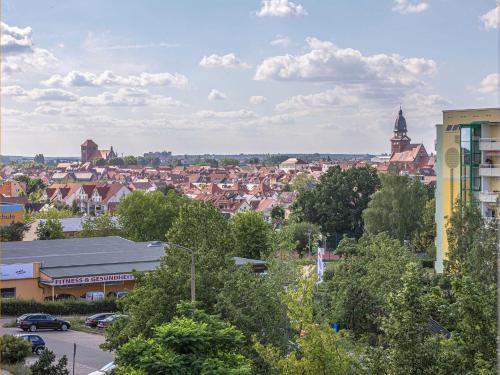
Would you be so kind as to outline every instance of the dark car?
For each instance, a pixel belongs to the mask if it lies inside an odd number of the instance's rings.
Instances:
[[[20,328],[24,331],[29,331],[33,332],[39,329],[50,329],[66,331],[70,328],[70,322],[56,318],[48,314],[38,313],[34,314],[25,314],[16,319],[16,326]]]
[[[41,353],[45,348],[45,343],[44,341],[40,336],[31,334],[20,334],[16,335],[16,336],[20,337],[25,340],[30,342],[32,346],[32,352],[38,355],[42,354]]]
[[[113,324],[114,321],[118,319],[124,318],[128,317],[126,315],[114,314],[113,314],[108,317],[98,322],[97,326],[97,328],[102,329],[103,329]]]
[[[97,314],[87,317],[85,321],[85,325],[91,327],[97,327],[98,322],[105,319],[112,315],[115,315],[112,313],[99,313],[101,314]]]

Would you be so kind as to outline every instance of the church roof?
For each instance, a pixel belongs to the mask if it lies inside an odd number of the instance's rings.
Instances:
[[[400,109],[398,115],[398,116],[395,121],[394,130],[395,133],[401,133],[406,134],[407,132],[407,126],[405,118],[403,115],[403,112],[401,108]]]
[[[89,139],[88,139],[84,141],[81,146],[87,146],[91,145],[97,147],[97,145],[93,140]]]

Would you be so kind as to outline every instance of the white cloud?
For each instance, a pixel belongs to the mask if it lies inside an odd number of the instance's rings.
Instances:
[[[482,93],[499,93],[500,91],[500,74],[498,73],[494,73],[487,75],[480,83],[480,85],[478,91]]]
[[[420,13],[428,9],[429,5],[426,1],[418,0],[394,0],[394,7],[391,9],[394,11],[404,15],[409,14],[416,13]]]
[[[1,63],[2,73],[9,74],[27,71],[29,69],[39,69],[56,63],[57,59],[47,50],[35,47],[32,38],[32,29],[29,27],[21,28],[9,25],[0,21],[0,31],[1,35],[0,42],[2,57]]]
[[[277,105],[275,110],[300,110],[312,108],[331,108],[335,106],[345,106],[359,103],[358,90],[354,89],[350,89],[339,87],[334,88],[336,89],[329,90],[315,94],[305,95],[296,95]]]
[[[238,68],[247,69],[251,67],[250,65],[242,61],[233,53],[230,53],[222,56],[215,54],[208,56],[204,56],[200,62],[199,65],[206,68],[216,68],[220,67],[225,68],[234,68],[232,69]]]
[[[283,47],[284,48],[288,47],[291,43],[291,41],[289,37],[280,35],[278,34],[275,39],[273,39],[270,43],[270,45],[275,46]]]
[[[215,89],[212,89],[208,95],[208,99],[212,101],[220,100],[224,100],[228,98],[227,97],[226,94],[222,92]]]
[[[70,87],[93,86],[113,86],[115,85],[137,87],[156,86],[169,86],[179,88],[187,87],[188,81],[187,77],[178,73],[159,73],[155,74],[147,73],[142,73],[138,75],[120,76],[108,70],[98,75],[87,72],[72,71],[64,76],[57,74],[42,82],[43,85],[51,87]]]
[[[485,14],[481,16],[481,19],[486,29],[487,30],[500,28],[500,1],[498,0],[497,1],[497,6],[489,11]]]
[[[267,98],[263,96],[252,96],[249,98],[249,102],[254,105],[257,105],[265,103],[267,100]]]
[[[40,89],[36,88],[31,90],[26,90],[19,86],[3,86],[2,89],[2,95],[15,97],[22,101],[29,99],[35,101],[77,101],[78,97],[77,95],[65,90],[59,89]]]
[[[158,95],[152,95],[147,90],[134,88],[121,88],[114,92],[104,92],[96,96],[85,96],[80,98],[79,103],[88,106],[105,106],[109,107],[118,106],[128,106],[137,107],[150,105],[153,106],[158,106],[179,107],[183,105],[180,102],[170,97],[166,97]]]
[[[257,68],[254,79],[258,80],[332,82],[354,84],[369,84],[373,86],[414,86],[420,84],[419,75],[432,75],[437,71],[436,64],[433,60],[421,58],[406,58],[396,54],[389,55],[381,54],[364,56],[360,51],[350,48],[340,48],[327,41],[322,41],[315,38],[306,38],[307,43],[312,51],[302,55],[294,55],[290,54],[266,58]]]
[[[256,12],[256,15],[260,17],[269,16],[285,17],[288,16],[298,16],[307,15],[307,13],[303,6],[287,0],[263,0],[260,10]]]
[[[225,119],[251,119],[257,117],[255,113],[247,110],[242,109],[235,111],[211,111],[205,110],[196,112],[194,115],[195,118],[208,119],[214,120]]]
[[[1,87],[1,91],[2,95],[7,96],[25,96],[26,94],[26,90],[20,86],[16,85],[11,85],[13,86],[3,86]]]

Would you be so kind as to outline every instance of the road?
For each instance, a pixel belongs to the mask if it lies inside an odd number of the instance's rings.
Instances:
[[[101,335],[69,330],[65,332],[61,331],[56,331],[43,330],[35,332],[44,339],[47,348],[53,351],[58,358],[66,355],[68,359],[68,367],[71,375],[73,356],[73,343],[77,343],[75,366],[75,375],[86,375],[100,368],[113,360],[113,355],[109,352],[99,349],[99,345],[104,342],[104,337]],[[3,324],[13,321],[13,319],[4,318],[0,320],[0,334],[12,334],[23,333],[23,331],[17,328],[4,328]],[[27,362],[33,363],[37,357],[30,357]]]

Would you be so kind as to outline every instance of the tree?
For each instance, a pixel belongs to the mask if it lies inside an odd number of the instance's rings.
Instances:
[[[253,157],[247,160],[247,164],[260,164],[260,159],[257,157]]]
[[[96,166],[101,167],[105,166],[107,162],[106,159],[100,158],[93,160],[93,164]]]
[[[385,339],[388,346],[388,374],[436,374],[438,341],[433,339],[429,324],[430,312],[424,298],[425,286],[423,279],[423,271],[419,263],[411,262],[406,265],[406,269],[401,279],[402,285],[397,291],[390,294],[388,299],[387,310],[388,316],[383,319],[382,328],[385,334]]]
[[[273,207],[271,211],[271,218],[273,223],[276,224],[282,224],[285,218],[285,211],[282,206],[277,205]]]
[[[306,222],[302,222],[298,223],[290,223],[286,226],[282,228],[282,231],[290,233],[290,237],[295,245],[292,250],[296,250],[300,257],[301,257],[307,254],[311,254],[315,252],[315,245],[319,238],[320,232],[318,226],[314,224]]]
[[[348,338],[334,333],[327,323],[317,324],[314,319],[314,309],[313,309],[315,278],[313,273],[309,270],[304,272],[302,276],[298,278],[297,283],[288,287],[288,292],[281,294],[283,302],[287,307],[288,316],[295,334],[292,339],[295,349],[283,356],[278,349],[271,345],[263,345],[259,342],[255,342],[255,349],[269,365],[280,373],[289,375],[302,374],[306,375],[327,374],[340,375],[357,373],[357,365],[358,359],[355,351]]]
[[[120,231],[116,221],[108,213],[94,217],[89,217],[85,219],[82,224],[82,230],[80,234],[81,237],[96,237],[115,236],[120,234]]]
[[[43,350],[38,359],[30,368],[32,375],[69,375],[70,372],[67,368],[67,357],[64,355],[60,358],[56,364],[54,364],[55,360],[55,355],[51,350],[46,349]]]
[[[136,190],[122,199],[119,204],[116,213],[118,217],[119,225],[125,237],[134,241],[149,241],[156,240],[160,241],[164,240],[166,234],[172,225],[178,214],[180,206],[187,200],[171,191],[166,196],[160,192],[147,192]]]
[[[431,197],[426,203],[422,215],[421,224],[418,229],[414,232],[412,242],[419,250],[427,252],[431,258],[435,259],[435,243],[436,233],[435,210],[435,199]]]
[[[307,221],[319,225],[323,233],[335,234],[341,237],[345,235],[357,237],[361,236],[363,228],[362,212],[367,206],[372,194],[378,189],[380,183],[376,171],[372,167],[353,168],[343,171],[337,166],[329,169],[321,178],[319,183],[311,190],[307,190],[298,196],[293,205],[294,215],[301,221]]]
[[[23,362],[25,358],[31,354],[31,343],[27,341],[22,338],[7,334],[3,334],[5,335],[0,336],[0,357],[1,363],[6,364],[12,364],[16,363]]]
[[[34,162],[37,163],[41,164],[45,164],[45,162],[44,155],[42,154],[36,154],[34,158]]]
[[[402,242],[405,240],[411,240],[415,232],[421,227],[422,219],[427,198],[425,187],[418,180],[409,177],[390,174],[385,174],[380,176],[382,184],[381,189],[374,194],[366,209],[363,213],[366,232],[375,234],[386,231],[393,237],[398,239]]]
[[[313,189],[317,182],[312,176],[306,173],[302,172],[300,172],[293,178],[292,183],[292,190],[300,194],[302,193]]]
[[[492,283],[496,283],[497,270],[498,234],[497,223],[493,222],[488,224],[484,222],[478,205],[474,201],[464,202],[459,201],[455,207],[453,212],[449,220],[449,224],[447,229],[448,239],[448,259],[446,263],[446,268],[448,272],[453,273],[455,272],[467,274],[476,279],[488,284]]]
[[[63,230],[63,227],[61,223],[58,219],[47,219],[39,223],[35,233],[36,233],[38,240],[47,240],[60,239],[65,238]]]
[[[129,165],[137,165],[138,163],[137,157],[130,155],[128,156],[123,157],[124,164],[128,166]]]
[[[263,345],[271,344],[284,353],[289,349],[289,341],[291,337],[291,330],[286,308],[280,297],[285,287],[295,281],[297,276],[296,268],[289,263],[276,261],[268,262],[268,270],[265,277],[254,272],[250,266],[241,267],[229,274],[217,298],[216,311],[220,313],[223,318],[233,324],[246,335],[248,347],[247,352],[252,356],[254,363],[261,362],[252,349],[252,336]]]
[[[27,227],[22,223],[15,223],[11,224],[0,227],[0,242],[17,241],[22,241],[23,237],[24,237],[24,233],[27,229]]]
[[[270,253],[271,241],[271,229],[268,223],[265,222],[261,214],[255,211],[248,211],[246,212],[237,213],[230,221],[232,230],[235,238],[235,255],[242,257],[254,259],[260,259],[265,257]]]
[[[47,210],[35,212],[29,215],[29,219],[25,221],[28,222],[33,219],[58,219],[69,218],[74,217],[74,213],[69,209],[65,208],[57,209],[56,207],[52,207],[48,209]]]
[[[387,298],[392,291],[398,290],[401,283],[401,276],[413,258],[409,250],[397,240],[389,237],[387,233],[382,233],[376,235],[366,234],[358,240],[346,238],[339,245],[337,253],[344,257],[344,261],[340,263],[335,272],[320,285],[319,309],[322,315],[340,323],[344,327],[350,330],[357,338],[364,336],[370,341],[380,334],[380,318],[387,307]]]
[[[238,159],[234,158],[227,158],[227,157],[220,160],[219,164],[221,167],[232,166],[238,166],[240,162]]]
[[[121,166],[125,165],[124,159],[120,157],[111,157],[107,162],[108,165],[113,166]]]
[[[146,374],[251,374],[251,361],[240,353],[245,339],[243,334],[232,325],[187,304],[180,304],[177,308],[177,315],[172,321],[155,327],[153,336],[148,339],[140,336],[133,338],[117,350],[116,362],[118,366],[117,374],[130,374],[134,372]]]
[[[175,307],[178,302],[189,299],[190,295],[191,265],[191,256],[186,252],[173,246],[166,249],[166,255],[162,257],[160,264],[155,270],[142,274],[136,273],[136,286],[130,294],[119,301],[121,311],[128,315],[128,319],[116,323],[106,330],[106,349],[115,349],[132,338],[141,334],[145,337],[151,337],[155,326],[170,321],[175,313]],[[194,250],[196,262],[196,298],[198,305],[208,312],[213,312],[219,293],[227,279],[229,270],[235,265],[232,256],[234,241],[228,222],[215,207],[199,202],[190,202],[182,205],[177,216],[166,237],[167,241],[185,246]]]

